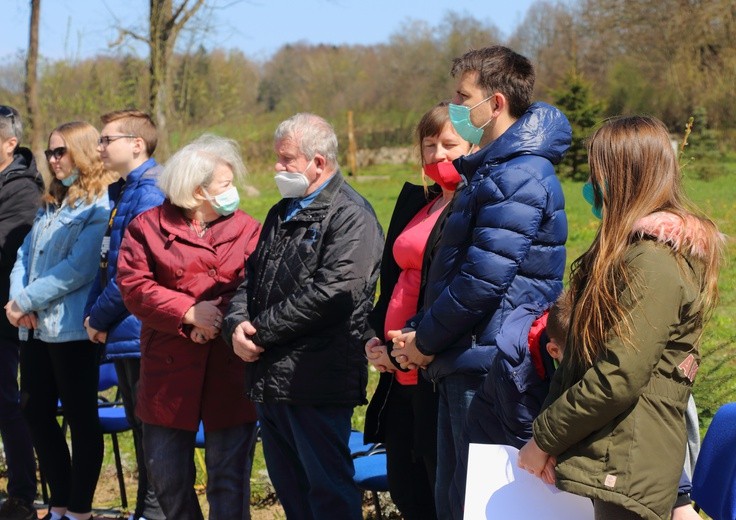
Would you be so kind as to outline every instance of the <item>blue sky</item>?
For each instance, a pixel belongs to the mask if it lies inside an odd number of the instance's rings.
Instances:
[[[333,44],[371,44],[387,42],[390,36],[400,31],[408,19],[423,20],[433,27],[438,25],[449,11],[472,16],[481,21],[494,23],[507,37],[522,20],[533,0],[456,0],[452,2],[430,0],[215,0],[222,7],[213,13],[212,21],[213,29],[205,39],[205,47],[238,48],[254,60],[266,59],[282,45],[299,41]],[[115,18],[128,27],[137,27],[145,31],[148,4],[147,0],[41,0],[40,51],[42,57],[49,59],[78,59],[100,54],[112,53],[107,44],[116,38]],[[30,4],[27,0],[4,0],[2,36],[0,40],[0,57],[6,58],[27,48]],[[138,55],[147,55],[145,47],[131,47]]]

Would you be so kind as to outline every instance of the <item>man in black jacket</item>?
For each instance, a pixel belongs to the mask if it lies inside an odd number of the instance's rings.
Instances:
[[[30,150],[19,146],[22,135],[22,123],[19,113],[12,107],[0,105],[0,301],[5,304],[9,297],[9,276],[16,259],[17,251],[31,228],[37,210],[39,206],[43,183]],[[8,322],[5,312],[0,312],[0,432],[4,445],[8,470],[8,498],[0,508],[0,520],[28,520],[38,518],[32,504],[36,494],[35,462],[29,431],[21,412],[17,379],[18,375],[19,349],[18,330]]]
[[[344,181],[337,164],[337,139],[331,125],[314,114],[298,114],[280,124],[275,133],[276,182],[283,199],[272,208],[266,218],[257,247],[246,264],[246,279],[232,301],[223,325],[223,335],[238,355],[247,362],[246,387],[249,397],[256,403],[261,425],[265,459],[272,483],[289,519],[362,519],[360,493],[352,478],[354,472],[348,446],[353,406],[366,403],[367,368],[361,338],[367,326],[366,317],[371,309],[383,243],[382,233],[371,205]]]

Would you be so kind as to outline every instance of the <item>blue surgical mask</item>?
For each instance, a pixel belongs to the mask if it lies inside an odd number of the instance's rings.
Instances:
[[[76,169],[72,171],[70,175],[64,178],[60,181],[65,187],[69,187],[76,181],[79,176],[79,172]]]
[[[480,127],[476,127],[471,121],[470,116],[470,112],[474,109],[490,99],[493,96],[489,96],[472,107],[468,107],[463,105],[449,104],[448,109],[450,120],[455,130],[460,137],[473,144],[478,145],[482,138],[485,127],[493,120],[489,119],[485,124]]]
[[[603,195],[600,189],[597,185],[593,186],[592,182],[588,181],[583,185],[582,192],[584,198],[591,206],[592,213],[599,219],[602,219],[602,205],[598,206],[596,203],[596,194],[601,201],[603,200]]]
[[[210,196],[207,191],[203,189],[206,197],[214,209],[219,215],[226,216],[235,212],[238,208],[240,200],[239,198],[239,194],[236,187],[232,186],[231,188],[213,197]]]

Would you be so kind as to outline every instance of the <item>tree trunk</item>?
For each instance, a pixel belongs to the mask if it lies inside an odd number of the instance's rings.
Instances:
[[[159,135],[157,151],[158,158],[162,161],[166,160],[170,154],[169,130],[168,126],[173,104],[171,98],[173,90],[173,66],[172,61],[176,40],[180,31],[197,11],[201,8],[206,0],[181,0],[175,7],[173,0],[150,0],[150,37],[148,42],[150,50],[150,89],[149,96],[151,113],[156,121]]]
[[[167,22],[172,12],[172,0],[150,0],[150,85],[149,95],[151,112],[156,121],[158,133],[158,156],[161,161],[166,160],[170,154],[169,145],[168,118],[169,113],[167,83],[167,63],[169,59],[167,52],[167,41],[169,37],[167,26]]]
[[[24,93],[26,105],[26,127],[30,129],[30,146],[34,154],[38,157],[42,157],[44,146],[43,131],[40,125],[40,118],[37,85],[37,72],[40,8],[40,0],[30,0],[31,8],[29,42],[26,64],[26,78],[24,88]],[[43,173],[47,174],[46,162],[37,160],[39,168]]]

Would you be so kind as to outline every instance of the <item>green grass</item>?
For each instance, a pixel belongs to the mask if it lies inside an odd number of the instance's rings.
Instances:
[[[736,269],[732,263],[726,263],[720,277],[721,303],[705,330],[702,345],[702,364],[697,376],[694,391],[701,418],[701,429],[703,433],[718,407],[727,402],[736,401],[736,335]],[[687,179],[686,188],[691,199],[717,222],[723,232],[727,235],[727,259],[736,254],[736,243],[732,237],[736,236],[736,200],[733,196],[736,179],[736,156],[724,163],[726,174],[709,182]],[[387,228],[396,198],[405,181],[420,183],[418,167],[411,165],[380,165],[363,169],[357,177],[348,177],[348,181],[372,203],[383,229]],[[563,187],[569,224],[568,255],[568,273],[570,262],[586,249],[594,237],[598,224],[581,195],[582,183],[565,181]],[[271,171],[252,171],[245,182],[259,189],[260,195],[256,197],[242,197],[241,208],[262,222],[269,208],[280,199]],[[252,480],[254,499],[262,500],[270,491],[264,479],[265,466],[260,448],[255,459]],[[135,459],[132,453],[132,441],[128,437],[123,439],[125,468],[128,473],[134,471]],[[353,417],[353,426],[361,430],[364,423],[365,407],[356,407]],[[378,379],[378,373],[370,370],[368,394],[370,396]],[[109,449],[105,459],[105,465],[113,465]]]

